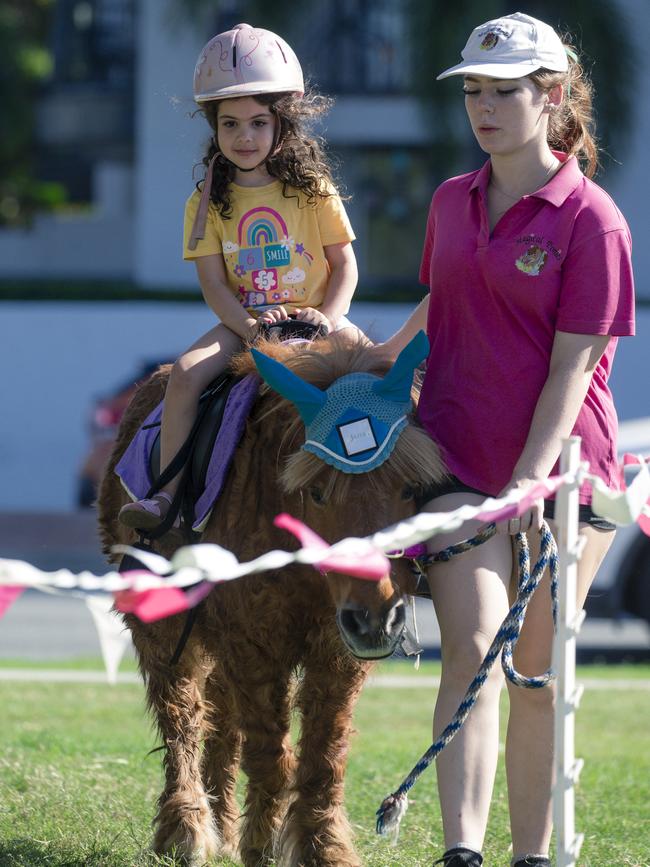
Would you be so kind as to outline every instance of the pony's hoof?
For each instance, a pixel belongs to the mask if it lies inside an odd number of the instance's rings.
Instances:
[[[161,823],[155,836],[152,847],[155,853],[161,855],[171,855],[186,867],[202,867],[216,857],[225,852],[209,811],[201,814],[192,816],[192,821],[178,821],[173,824],[169,822]]]

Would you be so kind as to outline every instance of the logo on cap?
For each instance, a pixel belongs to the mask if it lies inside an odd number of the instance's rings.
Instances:
[[[480,50],[488,51],[493,49],[498,45],[500,37],[506,40],[512,35],[512,31],[500,26],[491,27],[491,28],[482,34],[483,37],[480,43]]]

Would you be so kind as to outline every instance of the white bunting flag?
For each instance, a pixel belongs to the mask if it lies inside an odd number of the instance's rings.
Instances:
[[[98,594],[86,597],[85,602],[92,615],[97,630],[108,682],[112,684],[116,684],[119,665],[126,649],[131,643],[131,637],[121,618],[112,609],[114,601],[112,596],[108,594]]]

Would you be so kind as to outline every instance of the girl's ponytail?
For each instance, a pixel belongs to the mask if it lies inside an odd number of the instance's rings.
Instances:
[[[593,87],[583,68],[573,47],[568,40],[563,39],[569,60],[569,68],[566,73],[562,73],[541,69],[528,76],[542,91],[547,92],[557,85],[562,84],[565,91],[561,106],[551,112],[548,127],[548,143],[552,148],[577,157],[581,163],[586,177],[593,178],[599,166],[598,148],[595,136],[593,110]]]

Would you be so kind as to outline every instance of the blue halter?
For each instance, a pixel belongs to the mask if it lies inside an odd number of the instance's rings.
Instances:
[[[384,378],[368,373],[352,373],[339,378],[325,391],[305,381],[279,362],[252,348],[253,358],[260,374],[270,387],[294,403],[305,425],[305,442],[302,448],[343,472],[352,473],[365,473],[378,467],[390,456],[399,435],[407,423],[407,415],[412,410],[411,393],[414,370],[428,355],[429,345],[426,335],[421,330],[402,351],[391,369]]]

